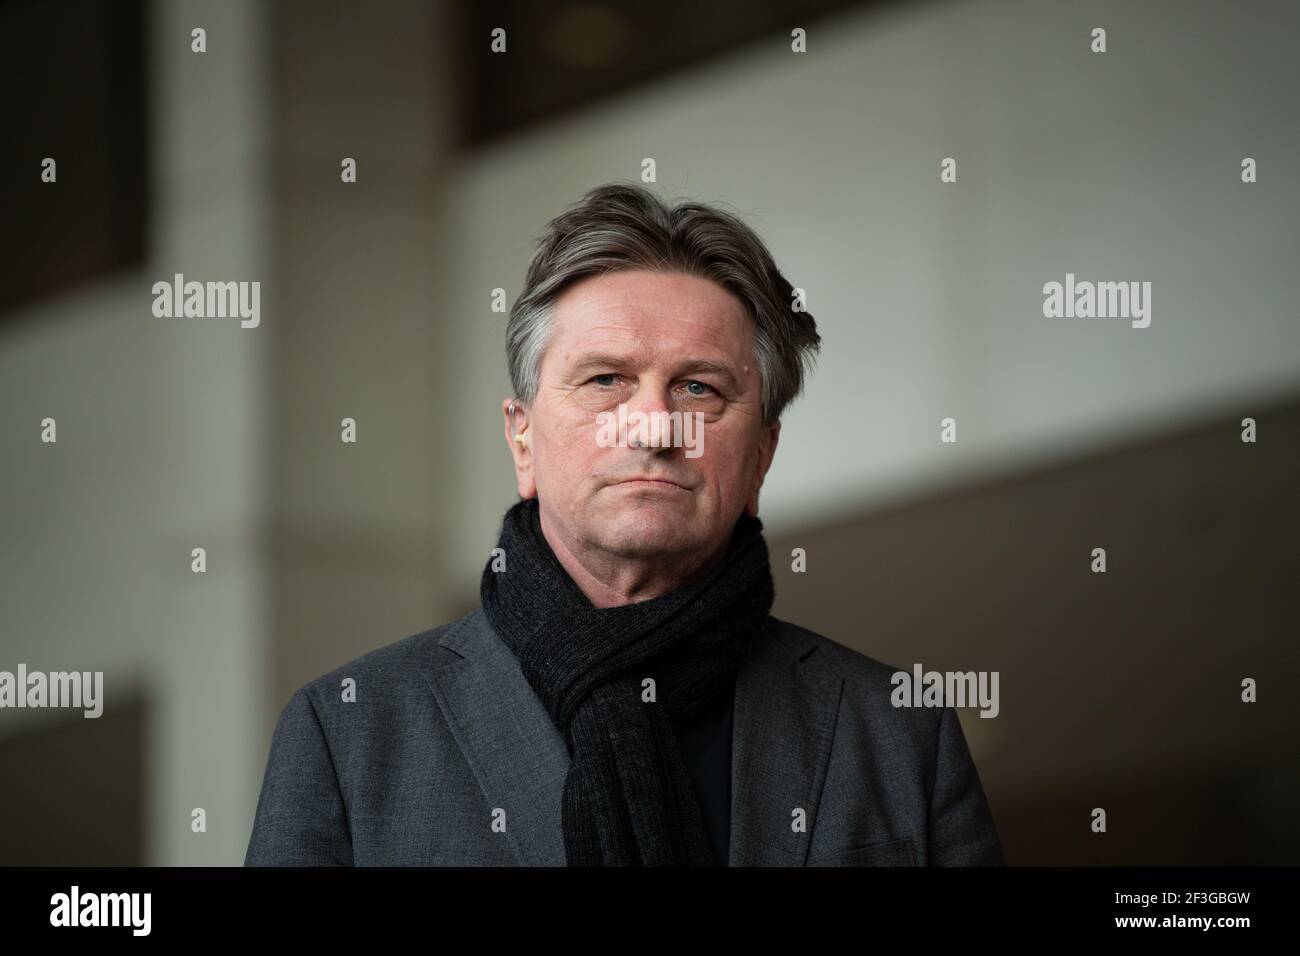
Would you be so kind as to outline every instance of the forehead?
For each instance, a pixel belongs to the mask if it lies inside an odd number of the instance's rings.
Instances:
[[[588,349],[632,348],[662,352],[681,349],[708,350],[741,355],[752,348],[752,325],[742,300],[716,282],[693,275],[629,270],[588,277],[572,285],[556,300],[553,311],[550,351],[562,359]]]

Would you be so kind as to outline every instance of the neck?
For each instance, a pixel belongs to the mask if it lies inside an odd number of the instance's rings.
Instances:
[[[542,532],[560,564],[594,607],[605,608],[646,601],[674,591],[710,568],[725,555],[730,541],[725,537],[710,553],[687,557],[674,555],[652,560],[637,559],[602,551],[584,550],[581,555],[550,527],[543,511],[538,511]]]

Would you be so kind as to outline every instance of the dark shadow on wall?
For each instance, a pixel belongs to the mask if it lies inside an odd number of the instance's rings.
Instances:
[[[795,0],[664,0],[650,5],[636,0],[607,0],[582,4],[561,0],[535,0],[483,3],[476,0],[460,0],[452,5],[460,35],[476,38],[474,43],[456,43],[449,49],[463,94],[457,98],[459,144],[475,148],[545,124],[686,70],[714,66],[720,59],[755,44],[789,51],[794,28],[804,29],[806,42],[814,44],[834,30],[826,25],[852,11],[928,6],[935,0]]]
[[[1229,758],[1218,758],[1211,767],[1179,774],[1170,772],[1101,775],[1087,784],[1040,794],[1020,802],[1005,802],[996,816],[1008,863],[1024,865],[1130,865],[1201,866],[1294,865],[1300,854],[1294,824],[1288,822],[1300,797],[1300,771],[1280,764],[1288,759],[1285,750],[1252,766]],[[1106,832],[1094,832],[1089,824],[1094,805],[1107,810]]]
[[[0,866],[137,866],[145,863],[145,786],[148,704],[144,695],[118,693],[99,718],[85,718],[81,710],[52,711],[30,726],[0,735],[0,767],[5,768],[0,806]]]
[[[1290,704],[1300,666],[1296,626],[1300,618],[1300,473],[1300,402],[1277,407],[1245,407],[1197,427],[1028,474],[1013,476],[769,539],[778,596],[774,613],[903,670],[999,671],[1000,714],[990,720],[963,709],[962,721],[1012,864],[1293,864],[1300,860],[1300,831],[1291,818],[1300,790],[1296,754],[1300,715]],[[1240,420],[1249,415],[1258,421],[1258,442],[1242,443]],[[790,554],[797,547],[807,550],[807,571],[792,572]],[[1258,702],[1241,701],[1244,678],[1258,681]],[[1107,810],[1107,832],[1091,831],[1094,808]],[[1107,571],[1092,572],[1092,550],[1106,548]]]
[[[6,82],[0,86],[0,116],[4,117],[5,148],[0,153],[0,210],[4,210],[4,228],[0,233],[0,259],[5,265],[5,279],[0,285],[0,319],[9,310],[142,264],[147,254],[150,211],[148,106],[150,65],[145,46],[149,25],[144,0],[65,0],[56,4],[30,0],[11,0],[0,5],[0,35],[5,41]]]

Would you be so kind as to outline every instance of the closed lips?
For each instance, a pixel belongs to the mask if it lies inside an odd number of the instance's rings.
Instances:
[[[617,482],[617,484],[652,484],[661,485],[667,487],[683,488],[685,487],[667,479],[655,478],[629,478]]]

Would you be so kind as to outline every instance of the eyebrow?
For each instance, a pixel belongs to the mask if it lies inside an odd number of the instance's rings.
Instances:
[[[626,369],[632,367],[635,363],[621,356],[604,353],[589,353],[569,368],[569,375],[576,376],[593,369],[600,368]],[[733,388],[739,388],[739,382],[731,365],[727,363],[708,359],[696,358],[685,360],[677,369],[678,374],[685,374],[697,372],[710,372],[721,376]]]

